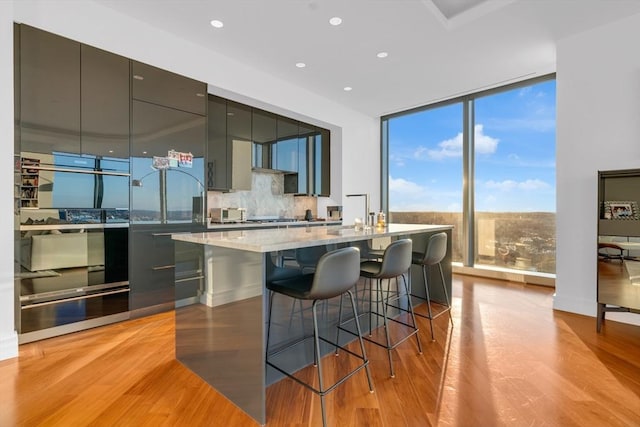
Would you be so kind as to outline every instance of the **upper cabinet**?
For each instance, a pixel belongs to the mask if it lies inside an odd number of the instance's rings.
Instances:
[[[81,78],[80,82],[81,94],[81,152],[99,156],[129,159],[129,107],[130,103],[129,82],[129,59],[86,45],[81,45]]]
[[[204,221],[202,198],[205,188],[202,182],[204,175],[204,150],[207,130],[206,125],[206,117],[199,115],[151,103],[133,100],[132,105],[131,156],[131,176],[132,180],[130,220],[132,224],[145,224],[154,223],[161,224],[183,222],[200,222]],[[166,158],[171,150],[181,153],[192,153],[192,163],[184,166],[163,165],[156,163]]]
[[[227,149],[227,101],[223,98],[212,95],[208,95],[208,131],[207,154],[207,163],[206,176],[207,188],[211,190],[229,190],[231,186],[228,164],[230,154]]]
[[[295,172],[299,172],[299,155],[300,151],[298,145],[299,122],[289,118],[277,116],[277,141],[275,145],[275,163],[274,168],[282,171]]]
[[[206,84],[171,72],[132,60],[132,98],[201,115],[206,115],[207,93]]]
[[[234,190],[251,190],[251,127],[252,119],[250,107],[212,95],[208,95],[208,140],[207,163],[207,188],[211,190],[225,191]]]
[[[19,93],[16,97],[19,106],[20,142],[18,151],[47,154],[58,153],[87,154],[94,156],[128,159],[129,136],[129,59],[25,25],[16,25],[17,44],[16,73],[19,77]]]
[[[270,112],[254,108],[252,112],[252,134],[253,146],[252,163],[253,167],[261,169],[276,169],[274,157],[275,153],[274,145],[276,141],[277,129],[276,115]]]
[[[313,169],[314,173],[313,186],[312,194],[320,196],[330,196],[330,133],[327,129],[317,128],[314,140]]]
[[[60,152],[81,153],[80,71],[81,47],[80,43],[25,25],[19,25],[19,61],[20,85],[20,128],[21,138],[20,149],[27,152],[44,153]]]
[[[298,174],[297,181],[298,193],[302,194],[318,196],[330,196],[330,134],[329,130],[302,123],[300,122],[298,138]]]

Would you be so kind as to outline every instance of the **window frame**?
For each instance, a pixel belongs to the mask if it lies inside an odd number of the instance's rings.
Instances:
[[[475,254],[475,209],[474,205],[475,193],[475,182],[474,135],[473,129],[475,117],[474,104],[476,99],[533,85],[550,80],[556,80],[556,72],[545,75],[469,93],[451,98],[442,100],[405,110],[385,115],[380,117],[381,173],[380,191],[381,197],[381,208],[389,218],[389,120],[399,117],[429,110],[440,108],[457,103],[462,103],[463,109],[463,166],[462,217],[463,228],[462,232],[463,238],[463,253],[462,266],[474,268]],[[521,273],[530,273],[525,271],[515,270]]]

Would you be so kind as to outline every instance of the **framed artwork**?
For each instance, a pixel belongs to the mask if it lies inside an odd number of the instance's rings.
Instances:
[[[616,220],[638,220],[639,218],[638,205],[636,201],[604,201],[604,217]]]

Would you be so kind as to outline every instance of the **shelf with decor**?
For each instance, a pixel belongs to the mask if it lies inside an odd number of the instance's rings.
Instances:
[[[597,279],[598,288],[597,297],[597,331],[600,332],[607,312],[640,313],[640,212],[638,206],[640,199],[640,169],[598,171],[598,224],[597,257],[598,272]]]
[[[20,208],[38,208],[38,201],[39,175],[40,160],[32,158],[20,158],[20,164],[19,175],[17,181],[16,196],[19,200],[19,204]]]

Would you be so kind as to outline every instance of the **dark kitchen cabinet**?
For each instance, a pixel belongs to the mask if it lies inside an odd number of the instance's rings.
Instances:
[[[48,154],[57,153],[86,154],[98,157],[112,157],[128,160],[129,134],[129,59],[25,25],[19,25],[19,50],[17,71],[19,75],[20,137],[19,151]]]
[[[228,149],[227,138],[227,101],[223,98],[212,95],[208,95],[208,131],[206,180],[208,189],[222,191],[231,189],[231,169],[229,166],[231,163],[231,150]]]
[[[208,122],[207,184],[208,189],[220,191],[239,190],[251,190],[251,123],[252,119],[250,107],[235,103],[213,95],[209,95]]]
[[[298,127],[297,148],[297,153],[294,155],[286,151],[283,157],[290,156],[297,161],[295,173],[286,173],[284,179],[285,193],[293,193],[301,195],[330,196],[330,134],[328,130],[300,122]],[[287,150],[294,148],[286,144]],[[291,163],[287,163],[287,167],[291,167]]]
[[[20,115],[20,151],[49,154],[55,151],[73,153],[81,153],[80,71],[80,43],[22,24],[19,31]]]
[[[299,121],[281,116],[277,116],[277,141],[275,147],[275,163],[274,168],[281,171],[290,172],[298,172],[299,166],[299,150],[298,143]]]
[[[134,100],[132,104],[131,167],[131,223],[151,223],[164,224],[182,222],[203,222],[204,198],[206,191],[203,183],[204,175],[204,152],[206,140],[206,117],[150,103]],[[171,150],[192,154],[193,162],[190,167],[170,166],[156,164],[166,158]]]
[[[131,167],[130,258],[130,306],[132,310],[153,307],[169,309],[173,307],[177,275],[172,232],[204,231],[206,189],[204,185],[204,157],[207,134],[206,117],[173,108],[133,99],[132,105],[131,135]],[[192,165],[166,165],[166,160],[170,150],[182,153],[192,153]]]
[[[253,148],[252,161],[253,167],[261,169],[275,169],[274,164],[275,145],[277,134],[276,114],[266,111],[254,108],[252,112],[252,134]]]
[[[134,99],[165,106],[201,115],[206,115],[207,93],[206,83],[192,79],[136,61],[132,61],[132,95]]]
[[[86,45],[81,45],[81,76],[80,83],[81,103],[81,152],[101,157],[108,157],[129,160],[129,116],[130,98],[129,84],[130,62],[127,58],[117,55]]]
[[[326,129],[316,128],[316,133],[314,138],[313,153],[313,171],[314,175],[313,180],[313,189],[312,194],[320,196],[330,196],[330,132]]]
[[[161,227],[150,225],[137,225],[131,227],[129,251],[132,256],[132,261],[129,274],[131,286],[129,306],[131,310],[145,309],[151,307],[168,310],[173,309],[177,298],[182,299],[195,296],[203,275],[202,252],[193,253],[193,251],[186,253],[178,252],[177,258],[175,242],[170,235],[174,233],[203,231],[201,226],[185,224],[174,224]]]

